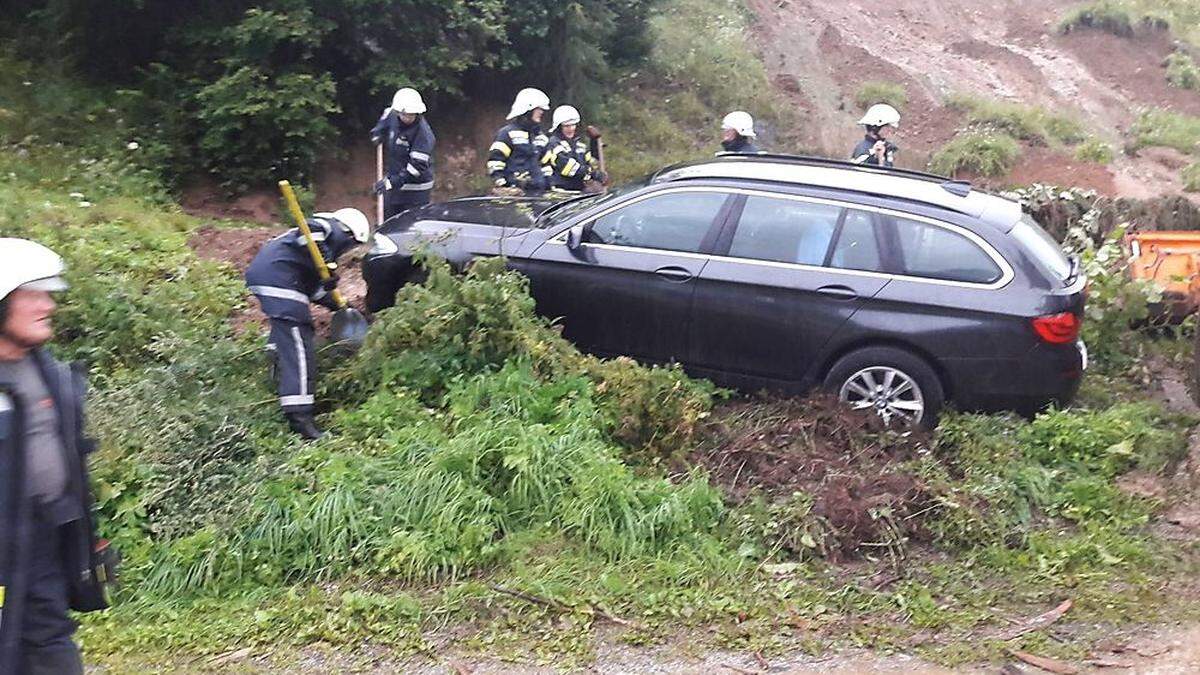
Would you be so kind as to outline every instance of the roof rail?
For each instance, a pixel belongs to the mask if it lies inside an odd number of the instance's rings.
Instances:
[[[716,158],[752,159],[756,158],[815,166],[826,166],[897,175],[907,176],[941,183],[954,182],[969,184],[965,181],[954,181],[949,177],[922,171],[893,167],[856,163],[846,160],[815,156],[765,152],[755,153],[717,152]]]

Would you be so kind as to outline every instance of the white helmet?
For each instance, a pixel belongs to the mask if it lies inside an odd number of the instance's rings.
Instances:
[[[412,88],[405,87],[397,90],[393,98],[391,109],[398,113],[418,114],[422,114],[426,112],[426,106],[419,92]]]
[[[756,137],[753,119],[749,113],[742,111],[733,111],[725,116],[722,123],[722,129],[730,129],[742,136],[747,137]]]
[[[563,105],[556,108],[553,113],[552,120],[552,124],[550,130],[553,131],[563,124],[578,124],[582,118],[575,107],[568,105]]]
[[[358,243],[365,243],[370,235],[370,227],[368,219],[360,210],[347,207],[331,212],[313,214],[317,217],[335,220],[343,226],[353,237]]]
[[[507,117],[510,120],[525,114],[535,109],[540,108],[548,110],[550,107],[550,100],[546,94],[540,90],[535,88],[526,88],[519,91],[515,98],[510,111]]]
[[[900,118],[900,114],[895,108],[887,104],[880,103],[871,106],[857,124],[867,126],[876,127],[891,126],[895,128],[899,128]]]
[[[12,291],[19,289],[50,291],[60,291],[68,288],[61,276],[65,268],[62,258],[45,246],[29,240],[16,238],[0,238],[0,300],[7,298]]]

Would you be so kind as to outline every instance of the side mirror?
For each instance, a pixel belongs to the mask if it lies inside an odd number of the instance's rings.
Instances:
[[[578,250],[582,243],[586,232],[586,227],[583,225],[574,225],[567,231],[566,244],[569,250],[574,251]]]

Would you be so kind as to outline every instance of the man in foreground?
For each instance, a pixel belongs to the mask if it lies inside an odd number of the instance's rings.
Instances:
[[[52,357],[43,347],[53,338],[52,318],[57,306],[50,293],[67,288],[61,276],[64,266],[60,257],[40,244],[22,239],[0,238],[0,544],[0,673],[72,675],[83,673],[81,654],[72,637],[76,627],[67,610],[90,611],[106,607],[91,517],[91,500],[85,458],[95,445],[84,436],[85,382],[80,374]]]

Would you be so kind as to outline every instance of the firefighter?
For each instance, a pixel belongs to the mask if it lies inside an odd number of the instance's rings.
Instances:
[[[535,88],[526,88],[517,93],[507,118],[510,122],[499,129],[489,149],[487,164],[488,174],[498,192],[511,190],[531,194],[543,192],[550,187],[550,167],[541,163],[549,142],[540,125],[551,103],[545,93]]]
[[[374,185],[375,193],[384,195],[384,218],[388,219],[404,210],[429,203],[434,182],[433,167],[433,156],[436,139],[425,117],[426,107],[419,93],[413,88],[402,88],[395,93],[391,106],[387,108],[371,132],[372,144],[382,144],[384,151],[384,176]]]
[[[753,141],[757,135],[754,129],[754,122],[752,117],[749,113],[742,111],[733,111],[726,115],[722,122],[722,140],[721,144],[724,152],[737,153],[761,153]]]
[[[308,250],[306,237],[297,227],[267,242],[253,259],[245,274],[247,286],[257,298],[270,323],[269,349],[274,359],[280,404],[291,429],[306,439],[319,439],[323,434],[313,419],[315,369],[314,332],[310,301],[337,310],[331,294],[338,282],[336,260],[353,247],[366,242],[369,235],[369,224],[365,215],[356,209],[344,208],[331,213],[317,213],[308,221],[314,240],[331,271],[331,278],[322,282]]]
[[[855,163],[890,167],[894,166],[894,160],[898,147],[888,139],[900,124],[900,113],[890,105],[881,103],[870,107],[858,123],[865,128],[866,137],[855,146],[850,159]]]
[[[76,627],[67,610],[92,611],[107,607],[102,581],[105,577],[96,564],[98,552],[91,515],[91,499],[85,457],[96,446],[84,436],[84,405],[86,386],[80,371],[56,360],[44,347],[53,337],[52,317],[57,307],[51,293],[65,289],[63,260],[44,246],[24,239],[0,238],[0,477],[0,537],[5,549],[0,558],[0,673],[43,674],[83,674],[81,654],[72,637]]]
[[[583,192],[586,181],[606,182],[607,176],[600,170],[596,159],[600,136],[599,129],[588,127],[588,140],[584,140],[579,133],[580,115],[576,108],[568,105],[556,107],[552,116],[551,134],[542,163],[551,168],[551,187],[556,191]]]

